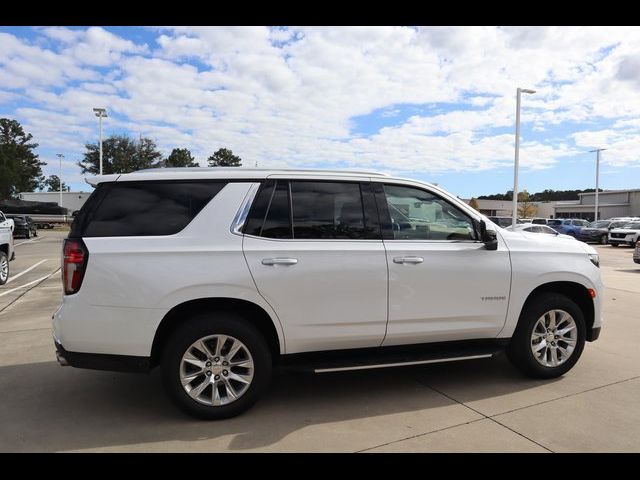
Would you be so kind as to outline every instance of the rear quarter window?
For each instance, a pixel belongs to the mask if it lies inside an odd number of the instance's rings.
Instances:
[[[149,182],[117,182],[101,184],[89,198],[72,224],[70,237],[158,236],[175,234],[185,228],[195,217],[219,192],[227,182],[213,181],[151,181]]]

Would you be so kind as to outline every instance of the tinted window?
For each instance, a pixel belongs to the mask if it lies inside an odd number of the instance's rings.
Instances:
[[[290,214],[289,191],[288,182],[284,181],[278,181],[272,196],[260,235],[264,237],[273,238],[292,238],[291,227]]]
[[[245,225],[243,229],[243,233],[256,236],[260,236],[265,217],[273,195],[273,191],[275,187],[275,181],[271,180],[268,180],[262,184],[254,200],[247,217]]]
[[[456,207],[442,199],[426,191],[412,187],[385,185],[384,187],[393,229],[394,239],[443,240],[475,240],[474,226],[471,218]]]
[[[363,201],[359,183],[331,182],[291,181],[291,191],[293,218],[293,234],[295,239],[356,239],[371,238],[373,227],[365,224]]]
[[[549,220],[548,223],[550,225],[559,225],[563,222],[560,220]]]
[[[170,235],[181,231],[226,184],[222,182],[159,181],[155,182],[130,182],[112,183],[101,186],[100,195],[95,192],[96,200],[85,206],[90,208],[85,210],[84,206],[71,231],[77,234],[78,229],[83,228],[82,236],[93,237]]]
[[[533,219],[532,222],[534,224],[546,225],[547,221],[544,219]]]

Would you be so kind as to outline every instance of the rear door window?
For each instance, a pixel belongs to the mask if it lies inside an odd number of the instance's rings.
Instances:
[[[225,186],[227,182],[211,181],[148,181],[146,182],[117,182],[100,185],[87,202],[74,222],[70,236],[99,237],[130,236],[154,236],[175,234],[185,228],[204,207]]]
[[[379,221],[373,192],[370,183],[350,182],[268,180],[263,184],[254,201],[244,229],[244,234],[279,239],[381,239]]]

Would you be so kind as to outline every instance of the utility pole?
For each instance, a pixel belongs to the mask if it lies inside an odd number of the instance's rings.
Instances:
[[[99,116],[99,174],[102,175],[103,173],[103,163],[102,132],[102,118],[108,117],[107,113],[105,108],[92,108],[98,118]]]
[[[595,202],[595,210],[594,221],[598,221],[599,196],[598,198],[599,192],[599,174],[600,152],[607,149],[603,148],[600,148],[590,151],[589,153],[597,152],[596,159],[596,179]]]
[[[536,91],[528,89],[517,88],[516,117],[516,127],[515,150],[514,173],[513,200],[513,204],[512,225],[515,229],[517,222],[517,206],[518,202],[517,198],[518,194],[518,181],[519,159],[520,128],[520,115],[521,93],[533,94]]]
[[[59,206],[62,207],[62,183],[63,185],[62,178],[62,160],[64,157],[64,155],[59,153],[55,155],[57,155],[59,159],[59,167],[60,171],[59,176]]]

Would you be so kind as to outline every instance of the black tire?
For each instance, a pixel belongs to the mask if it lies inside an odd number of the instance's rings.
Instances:
[[[8,257],[4,251],[0,251],[0,265],[4,264],[6,262],[7,269],[6,278],[3,278],[3,277],[0,271],[0,285],[3,285],[8,281],[9,277],[10,269]]]
[[[618,243],[611,243],[611,245],[612,247],[616,248],[618,247]]]
[[[26,239],[30,239],[31,238],[31,234],[29,230],[27,230],[25,236]]]
[[[561,294],[548,292],[539,294],[528,301],[520,316],[518,324],[507,350],[507,355],[512,364],[527,376],[546,379],[558,377],[566,373],[576,364],[582,353],[586,339],[586,327],[583,313],[573,300]],[[565,362],[555,367],[547,367],[538,362],[534,356],[531,346],[531,336],[535,325],[539,318],[547,312],[554,309],[563,310],[571,315],[576,323],[577,331],[576,345],[572,354]]]
[[[241,316],[230,312],[218,312],[210,314],[199,314],[189,319],[170,336],[163,351],[161,366],[161,373],[164,387],[169,396],[176,405],[188,414],[201,419],[214,420],[234,417],[249,409],[253,405],[268,386],[272,371],[272,362],[271,353],[266,341],[260,332]],[[185,352],[197,339],[216,334],[230,335],[244,344],[249,351],[254,363],[254,369],[253,378],[249,387],[238,399],[226,405],[216,406],[203,404],[190,397],[183,387],[180,380],[180,363]]]
[[[606,235],[602,235],[600,240],[600,244],[602,245],[606,245],[608,242],[608,236]]]

